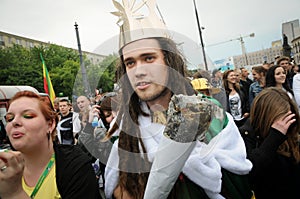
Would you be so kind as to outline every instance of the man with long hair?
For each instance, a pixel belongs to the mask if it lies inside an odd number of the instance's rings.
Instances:
[[[159,144],[163,138],[164,129],[167,124],[167,112],[172,96],[180,94],[187,95],[192,95],[196,93],[185,76],[186,65],[183,57],[177,48],[176,44],[173,40],[163,37],[149,37],[136,40],[127,44],[120,49],[120,62],[117,73],[119,82],[121,86],[121,102],[117,118],[114,124],[107,134],[106,138],[113,136],[118,136],[117,140],[114,144],[107,164],[105,176],[106,176],[105,192],[107,198],[132,198],[139,199],[144,197],[145,191],[147,184],[149,173],[151,174],[151,166]],[[220,128],[221,134],[215,137],[224,135],[221,140],[217,139],[216,143],[211,146],[201,146],[200,141],[196,141],[198,145],[194,149],[186,164],[183,168],[179,178],[173,187],[172,191],[168,193],[170,198],[187,197],[182,195],[183,191],[183,187],[187,187],[188,194],[190,198],[208,198],[208,195],[213,198],[221,192],[221,166],[237,174],[247,174],[251,168],[251,163],[245,158],[246,154],[245,149],[237,128],[234,124],[232,117],[227,114],[226,122],[222,123]],[[229,153],[223,154],[215,151],[207,156],[211,156],[210,160],[201,161],[201,154],[197,155],[197,149],[208,147],[211,151],[225,146]],[[205,178],[205,169],[211,166],[214,174]],[[217,160],[219,155],[223,157],[225,161]],[[224,142],[222,146],[218,145],[218,142]],[[233,137],[226,141],[226,136]],[[212,180],[213,184],[207,182]],[[230,148],[226,142],[230,143]],[[187,183],[182,185],[183,181]],[[225,136],[226,133],[231,134]]]
[[[166,198],[222,198],[226,197],[237,198],[232,195],[225,195],[229,190],[223,190],[222,177],[223,168],[235,174],[248,174],[252,166],[251,162],[246,159],[246,151],[241,137],[232,117],[221,108],[202,96],[196,96],[189,79],[185,77],[186,71],[186,61],[176,43],[181,44],[180,49],[184,51],[184,46],[193,44],[181,35],[168,31],[163,21],[156,14],[157,5],[154,0],[138,2],[125,0],[121,2],[113,0],[114,5],[119,10],[111,13],[119,18],[117,23],[120,27],[119,48],[120,59],[116,75],[120,86],[118,114],[112,126],[103,141],[113,138],[114,142],[106,165],[105,176],[105,194],[107,198],[139,199]],[[218,118],[220,122],[213,132],[219,132],[212,136],[206,136],[207,130],[210,125],[212,118]],[[241,198],[251,198],[246,193]],[[142,14],[144,8],[148,13]]]

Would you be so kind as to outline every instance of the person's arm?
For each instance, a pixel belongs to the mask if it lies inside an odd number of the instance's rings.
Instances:
[[[74,145],[60,145],[55,147],[56,163],[56,180],[59,192],[63,199],[80,199],[84,198],[95,199],[99,199],[100,197],[99,190],[95,173],[93,169],[91,160],[78,146]]]
[[[79,114],[78,114],[74,112],[73,113],[72,121],[73,127],[73,135],[75,139],[75,144],[76,144],[78,139],[79,133],[81,130],[81,123],[79,119]]]
[[[254,97],[252,83],[249,88],[249,98],[248,103],[249,101],[249,106],[251,109],[251,107]]]
[[[243,86],[242,88],[238,90],[238,93],[240,97],[241,101],[242,114],[242,118],[248,118],[249,116],[250,109],[249,106],[249,102],[247,98],[246,97],[245,91]]]
[[[22,178],[24,167],[24,160],[20,152],[9,151],[7,152],[0,152],[0,168],[2,168],[0,171],[0,198],[3,199],[30,199],[30,198],[23,189],[22,184]]]
[[[275,129],[271,128],[273,129],[270,129],[270,133],[265,139],[261,145],[257,148],[256,149],[253,141],[251,146],[255,148],[249,148],[250,144],[249,140],[246,145],[248,148],[247,147],[248,154],[247,158],[251,161],[253,165],[253,169],[251,170],[250,174],[253,178],[258,177],[263,174],[265,170],[266,170],[276,157],[278,148],[285,140],[286,138],[287,137]]]
[[[3,123],[1,119],[0,122],[0,147],[1,145],[1,144],[6,143],[6,138],[7,134]]]
[[[300,109],[300,74],[296,74],[293,78],[293,86],[292,86],[294,94],[295,100],[297,104],[299,109]]]
[[[277,150],[280,145],[287,139],[286,134],[290,125],[296,121],[294,118],[295,114],[288,112],[288,113],[276,120],[272,125],[267,136],[259,147],[251,149],[248,148],[248,157],[253,164],[253,168],[249,175],[253,178],[254,178],[258,177],[263,174],[266,169],[268,169],[269,166],[277,155]]]
[[[74,112],[73,115],[73,119],[72,117],[73,121],[72,120],[73,124],[73,131],[75,134],[79,133],[81,129],[81,125],[80,121],[79,116],[78,114]]]
[[[20,190],[20,191],[15,192],[8,196],[3,195],[2,197],[1,195],[1,199],[30,199],[30,198],[26,193],[24,190]]]

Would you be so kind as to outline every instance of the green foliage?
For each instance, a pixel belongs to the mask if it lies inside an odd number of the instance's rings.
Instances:
[[[87,68],[87,73],[88,81],[90,85],[92,93],[95,89],[99,89],[101,88],[103,92],[109,92],[113,91],[114,86],[115,78],[116,65],[118,57],[116,54],[113,54],[108,56],[98,65],[91,66]]]
[[[38,69],[38,60],[34,59],[31,51],[22,47],[18,45],[14,45],[14,46],[10,48],[0,49],[0,64],[1,70],[0,77],[0,81],[2,85],[27,85],[32,86],[36,88],[43,86],[38,80],[42,74]]]
[[[84,94],[84,89],[82,81],[82,76],[80,68],[79,57],[78,52],[75,50],[52,44],[48,46],[41,46],[28,49],[18,45],[12,46],[14,47],[0,48],[0,66],[1,70],[0,77],[0,85],[26,85],[34,87],[40,92],[44,92],[43,83],[43,72],[42,63],[40,57],[40,53],[42,53],[48,71],[56,94],[62,93],[71,99],[71,98],[74,93],[82,95]],[[93,92],[95,88],[101,88],[105,91],[110,91],[113,89],[115,66],[116,55],[111,55],[106,58],[98,65],[92,65],[84,58],[87,69],[87,77],[91,87],[91,91]]]
[[[54,71],[51,73],[49,72],[51,76],[53,86],[56,93],[57,94],[62,92],[64,95],[65,96],[71,97],[72,96],[73,88],[77,72],[79,68],[79,63],[75,61],[71,60],[67,60],[63,62],[62,66],[53,67],[51,71]]]

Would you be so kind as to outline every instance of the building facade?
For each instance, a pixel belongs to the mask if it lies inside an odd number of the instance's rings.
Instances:
[[[297,37],[291,41],[292,43],[292,53],[294,60],[296,64],[300,64],[300,36]]]
[[[282,24],[282,35],[285,34],[287,36],[288,40],[288,44],[291,45],[292,45],[292,40],[293,40],[298,37],[300,36],[300,30],[299,23],[299,19],[291,21],[283,23]]]
[[[35,46],[46,46],[51,44],[49,43],[48,43],[20,36],[4,32],[0,31],[0,47],[11,47],[16,44],[19,45],[20,45],[26,48],[31,48]],[[83,55],[85,55],[90,62],[95,65],[101,62],[106,56],[98,54],[85,51],[82,51]],[[77,49],[73,49],[74,51],[78,51]]]
[[[243,67],[259,65],[263,64],[265,62],[270,63],[275,61],[275,57],[278,56],[282,56],[283,54],[282,40],[278,40],[272,42],[271,48],[263,49],[258,51],[247,53],[243,55],[238,55],[233,57],[234,66],[238,68]],[[300,30],[299,19],[291,21],[283,23],[282,24],[282,35],[286,35],[288,40],[287,39],[288,43],[292,48],[291,57],[293,57],[296,63],[299,64],[300,62]]]
[[[233,56],[233,58],[234,66],[238,68],[247,66],[251,66],[263,64],[265,62],[270,63],[275,61],[275,57],[279,55],[281,56],[282,54],[282,46],[276,45],[275,45],[270,48],[265,49],[253,52],[247,53],[244,55]],[[244,60],[248,59],[247,60],[247,61]],[[244,64],[247,63],[249,64]]]

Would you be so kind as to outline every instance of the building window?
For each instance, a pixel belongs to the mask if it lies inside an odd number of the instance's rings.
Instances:
[[[29,41],[26,42],[26,47],[29,48],[30,48],[34,47],[33,43]]]
[[[20,39],[16,39],[16,43],[17,45],[21,45],[21,40]]]
[[[0,46],[5,46],[5,43],[2,35],[0,35]]]

